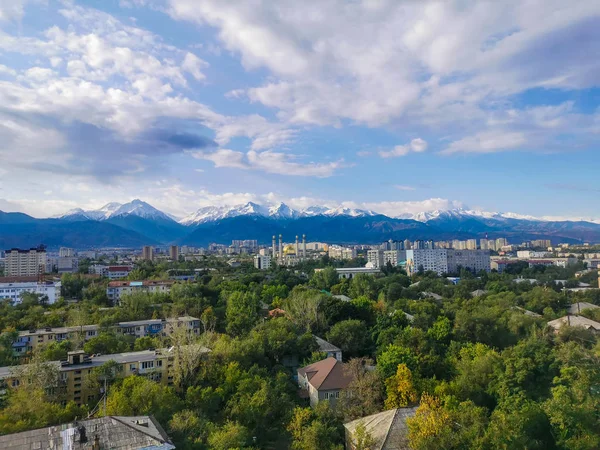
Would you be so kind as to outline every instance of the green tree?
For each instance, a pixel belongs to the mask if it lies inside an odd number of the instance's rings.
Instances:
[[[342,349],[345,358],[364,355],[368,354],[368,350],[369,344],[366,324],[358,320],[346,320],[337,323],[332,327],[327,335],[327,340]]]
[[[243,335],[249,332],[257,322],[259,317],[260,300],[258,296],[252,293],[236,291],[229,295],[227,299],[226,313],[227,329],[228,333],[236,336]]]
[[[339,277],[335,268],[330,266],[318,271],[314,272],[310,279],[310,285],[320,290],[330,291],[333,286],[339,283]]]
[[[122,335],[117,335],[111,332],[101,332],[99,335],[89,339],[83,346],[84,351],[89,354],[112,354],[125,352],[131,350],[130,344],[126,341],[126,337]]]
[[[171,388],[139,376],[131,376],[122,380],[122,382],[114,385],[109,391],[107,399],[107,415],[123,415],[127,416],[146,415],[151,415],[155,416],[159,423],[167,423],[174,413],[181,409],[181,402]]]
[[[214,429],[210,434],[208,438],[208,443],[210,448],[216,450],[226,450],[250,448],[253,441],[247,428],[240,424],[235,422],[228,421],[222,426]]]

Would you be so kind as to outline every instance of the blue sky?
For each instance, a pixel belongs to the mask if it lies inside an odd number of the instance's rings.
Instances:
[[[424,2],[316,0],[297,1],[147,0],[0,0],[0,210],[26,212],[38,217],[51,216],[75,207],[95,208],[111,201],[143,200],[180,217],[206,205],[285,202],[297,208],[318,204],[362,207],[393,215],[458,207],[567,218],[600,218],[597,204],[600,124],[600,3],[593,1]]]

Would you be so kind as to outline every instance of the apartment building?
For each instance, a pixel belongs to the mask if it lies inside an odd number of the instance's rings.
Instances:
[[[335,259],[348,260],[353,259],[357,257],[357,249],[348,247],[342,247],[337,245],[333,245],[328,248],[328,254],[330,258]]]
[[[456,273],[460,268],[464,268],[476,272],[483,270],[490,272],[490,259],[489,252],[485,250],[467,250],[445,249],[416,249],[416,250],[406,250],[406,264],[407,272],[411,275],[421,270],[426,271],[434,271],[440,275],[446,273]]]
[[[98,335],[101,327],[96,325],[61,327],[24,331],[19,332],[19,338],[12,344],[14,355],[22,356],[33,351],[38,347],[54,342],[61,342],[67,340],[79,339],[86,341]],[[137,338],[147,336],[167,336],[176,329],[184,327],[191,333],[198,335],[200,331],[200,322],[198,318],[188,316],[176,317],[178,318],[144,320],[138,321],[120,322],[109,328],[118,333],[133,336]]]
[[[383,253],[383,261],[385,266],[388,262],[395,267],[399,266],[402,262],[406,261],[406,250],[385,250]]]
[[[477,240],[475,239],[468,239],[466,242],[466,249],[469,250],[477,250]]]
[[[151,261],[154,259],[154,248],[151,246],[144,246],[142,249],[141,259]]]
[[[117,376],[124,377],[135,375],[144,376],[166,385],[173,385],[172,369],[173,365],[173,349],[160,349],[105,355],[88,355],[82,350],[68,353],[68,361],[54,361],[50,363],[56,366],[59,372],[59,379],[56,391],[63,402],[73,401],[79,405],[97,401],[101,396],[101,387],[94,386],[86,381],[93,370],[111,361],[118,363],[121,369],[116,372]],[[21,370],[27,365],[0,367],[0,382],[4,385],[0,387],[5,392],[7,388],[16,387],[28,382],[22,375]],[[201,348],[202,353],[207,353],[211,350],[206,348]]]
[[[271,256],[267,255],[255,255],[254,258],[254,267],[257,269],[262,270],[266,270],[270,269],[271,265]]]
[[[169,247],[169,258],[173,261],[178,261],[179,259],[179,247],[174,245]]]
[[[123,295],[131,294],[137,292],[146,292],[154,294],[159,293],[169,293],[171,286],[176,282],[171,280],[146,280],[142,281],[110,281],[107,288],[107,297],[115,303],[118,303]]]
[[[367,260],[373,268],[379,269],[385,266],[384,257],[384,250],[378,249],[372,249],[367,251]]]
[[[60,298],[61,292],[61,282],[43,281],[25,281],[23,282],[4,282],[0,283],[0,299],[5,300],[9,300],[14,304],[21,302],[21,296],[25,293],[32,293],[41,295],[47,297],[47,304],[53,304]]]
[[[41,248],[22,249],[15,248],[5,251],[5,276],[36,276],[45,273],[46,270],[47,256],[45,249]]]
[[[63,258],[70,257],[74,257],[75,255],[74,249],[65,247],[61,247],[59,250],[59,257]]]

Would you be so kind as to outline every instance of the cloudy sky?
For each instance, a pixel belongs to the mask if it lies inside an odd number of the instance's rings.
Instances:
[[[75,207],[94,208],[109,202],[142,199],[167,212],[182,216],[206,205],[285,201],[298,208],[313,203],[366,207],[391,215],[460,206],[541,216],[599,217],[600,121],[600,2],[593,0],[419,1],[375,0],[0,0],[0,211],[23,211],[38,217],[51,216]]]

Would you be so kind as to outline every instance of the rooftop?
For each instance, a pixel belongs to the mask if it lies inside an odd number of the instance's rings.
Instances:
[[[355,431],[358,425],[362,423],[375,442],[371,448],[373,450],[402,450],[410,448],[408,438],[408,428],[406,423],[406,419],[414,416],[416,412],[417,407],[410,407],[406,408],[399,408],[386,411],[354,420],[343,425],[351,435]]]
[[[339,352],[342,350],[332,344],[317,336],[313,335],[319,347],[319,350],[323,352]]]
[[[0,436],[0,448],[7,450],[60,449],[85,448],[90,448],[97,443],[97,448],[103,449],[126,450],[139,450],[143,449],[164,450],[175,449],[162,427],[152,416],[135,416],[131,417],[119,416],[108,416],[18,433]]]
[[[98,367],[109,361],[114,361],[121,364],[139,362],[154,361],[169,354],[172,349],[161,349],[159,350],[148,350],[133,352],[92,356],[85,359],[81,364],[64,364],[60,361],[52,361],[48,363],[59,366],[61,372],[66,372],[72,370],[88,369]],[[15,372],[18,368],[26,367],[26,365],[12,366],[0,367],[0,379],[5,379],[14,376]],[[206,353],[210,352],[210,348],[202,347],[202,352]]]
[[[565,325],[569,326],[580,327],[594,331],[600,331],[600,323],[584,317],[575,315],[567,315],[557,319],[548,322],[548,325],[556,330],[558,330]]]
[[[176,282],[172,280],[145,280],[141,281],[112,281],[108,283],[108,287],[120,287],[153,286],[168,285],[172,285]]]
[[[570,314],[577,314],[586,309],[600,309],[600,306],[598,306],[594,304],[586,302],[579,302],[571,305],[567,308],[567,312]]]
[[[353,379],[345,370],[345,365],[333,357],[329,357],[321,361],[314,363],[303,368],[298,369],[299,376],[305,376],[313,387],[318,390],[324,390],[345,389]]]

